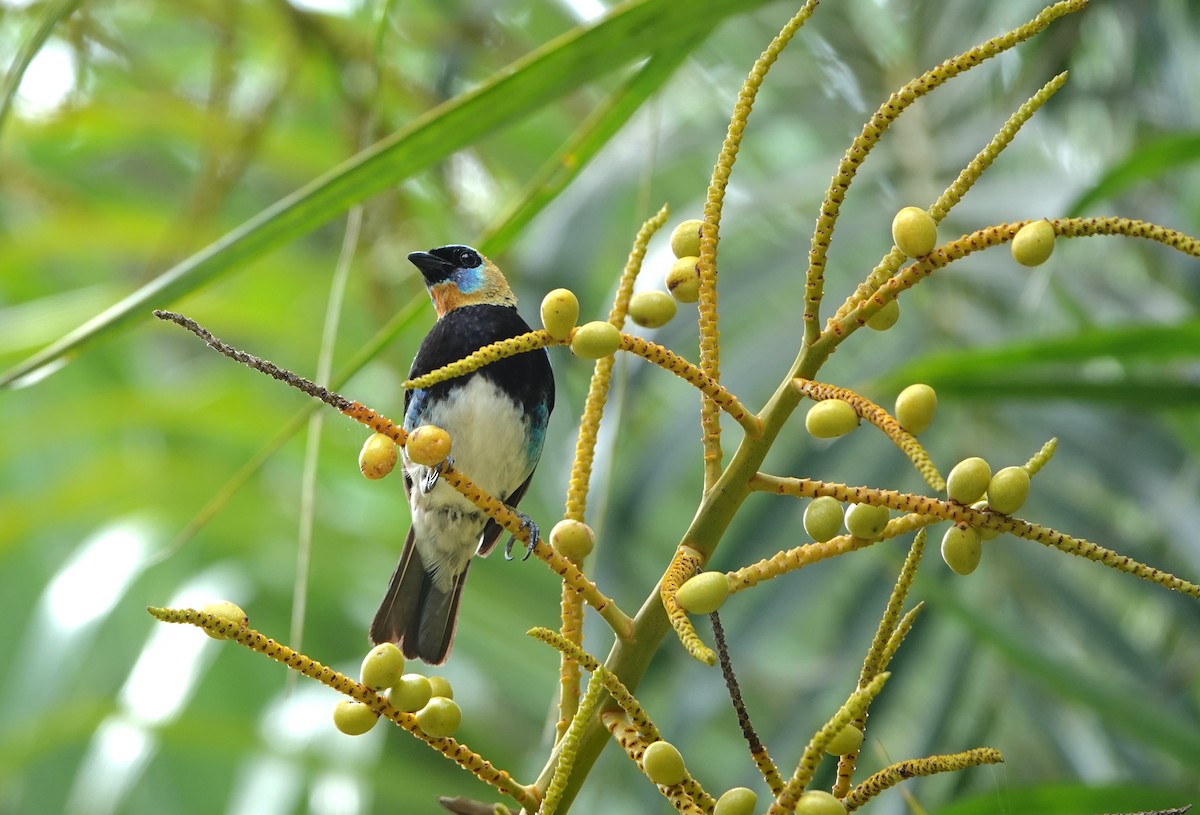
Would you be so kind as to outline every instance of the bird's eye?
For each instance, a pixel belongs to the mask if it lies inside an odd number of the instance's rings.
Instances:
[[[479,264],[480,260],[478,256],[475,252],[468,250],[462,250],[458,256],[458,262],[461,268],[473,268]]]

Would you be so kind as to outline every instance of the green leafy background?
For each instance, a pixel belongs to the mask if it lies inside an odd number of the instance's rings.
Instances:
[[[143,607],[229,597],[269,636],[290,640],[300,526],[313,523],[302,644],[311,656],[353,673],[408,522],[399,481],[364,482],[354,461],[365,432],[338,416],[327,416],[316,447],[314,503],[301,501],[310,406],[302,396],[220,358],[149,310],[181,309],[232,343],[312,377],[346,229],[356,234],[332,356],[333,378],[346,395],[398,415],[403,373],[433,314],[405,253],[450,242],[476,242],[505,268],[530,318],[545,290],[565,285],[579,293],[585,320],[605,315],[635,228],[666,201],[677,219],[696,216],[733,101],[748,66],[795,7],[766,2],[642,0],[589,23],[566,3],[354,2],[331,13],[285,2],[58,3],[0,5],[0,54],[6,55],[0,128],[0,366],[9,385],[0,395],[0,651],[10,656],[0,684],[0,813],[434,813],[439,793],[494,800],[486,787],[394,728],[351,740],[329,723],[336,695],[243,650],[151,621]],[[822,373],[884,404],[909,381],[929,381],[941,394],[939,419],[923,439],[943,470],[967,454],[1020,464],[1051,435],[1062,440],[1023,514],[1194,580],[1200,578],[1200,263],[1146,242],[1097,238],[1062,242],[1047,265],[1027,271],[1000,249],[969,257],[907,294],[895,330],[854,336]],[[913,593],[928,605],[872,715],[863,766],[986,744],[1004,751],[1005,765],[910,783],[871,804],[872,811],[1100,813],[1200,801],[1200,605],[1025,541],[995,540],[975,575],[958,579],[931,553]],[[1026,217],[1117,213],[1200,234],[1200,11],[1187,0],[1096,4],[914,104],[859,173],[835,236],[826,283],[832,309],[888,248],[894,210],[931,201],[1022,101],[1063,68],[1071,78],[941,227],[943,237]],[[1038,3],[845,2],[824,4],[770,74],[740,154],[723,222],[720,264],[724,382],[752,407],[763,403],[795,354],[807,243],[820,197],[850,137],[890,91],[932,64],[1034,16]],[[787,576],[734,598],[722,612],[735,664],[760,735],[785,768],[848,692],[903,554],[898,541]],[[697,413],[692,389],[637,360],[621,360],[588,511],[599,534],[595,579],[630,612],[651,590],[694,509],[701,484]],[[557,580],[542,565],[489,559],[474,568],[448,676],[465,711],[462,739],[524,780],[544,762],[558,659],[522,632],[557,619]],[[720,677],[667,641],[638,694],[710,792],[744,784],[764,792],[739,740]],[[920,479],[886,440],[865,430],[833,443],[811,440],[796,421],[767,459],[772,472],[921,491]],[[559,516],[590,364],[553,351],[560,401],[527,510],[546,528]],[[801,503],[757,495],[745,504],[712,565],[731,569],[802,542]],[[617,750],[607,752],[576,806],[579,811],[672,811]],[[53,60],[73,66],[75,86],[50,107],[35,89]],[[694,308],[653,336],[694,359]],[[668,250],[655,240],[642,286],[660,287]],[[589,614],[584,644],[603,655],[609,635]]]

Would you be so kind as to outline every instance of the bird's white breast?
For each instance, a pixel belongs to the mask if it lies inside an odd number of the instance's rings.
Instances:
[[[451,455],[455,467],[488,493],[504,501],[529,477],[532,467],[527,455],[526,421],[520,406],[483,376],[474,376],[464,386],[452,389],[445,397],[428,405],[422,421],[444,428],[451,435]],[[412,480],[410,499],[416,544],[427,566],[433,566],[434,581],[449,584],[464,568],[476,551],[487,517],[465,497],[452,487],[439,480],[429,493],[424,492],[428,468],[414,464],[404,454],[404,465]]]

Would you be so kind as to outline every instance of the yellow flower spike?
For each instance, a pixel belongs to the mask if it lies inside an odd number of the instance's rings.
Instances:
[[[686,612],[677,602],[676,593],[685,581],[696,573],[703,564],[703,558],[700,553],[688,546],[682,544],[677,550],[661,581],[660,595],[668,617],[682,644],[691,656],[708,665],[715,665],[717,661],[716,653],[702,643]]]
[[[938,755],[895,763],[869,777],[851,791],[843,800],[848,812],[852,812],[880,793],[908,778],[926,776],[944,772],[953,772],[977,766],[1002,763],[1004,759],[1000,751],[989,747],[984,747],[953,754]]]
[[[1031,477],[1035,475],[1049,462],[1057,448],[1058,438],[1050,438],[1043,446],[1040,450],[1023,465],[1026,470]]]
[[[871,702],[881,691],[890,676],[888,673],[881,673],[873,678],[867,686],[852,693],[846,702],[826,724],[816,732],[809,742],[793,775],[785,784],[768,811],[768,815],[789,815],[794,811],[800,797],[811,780],[817,765],[828,743],[848,724],[862,716]]]
[[[865,657],[858,684],[859,688],[863,688],[877,675],[885,670],[888,663],[883,658],[886,645],[895,631],[904,605],[926,546],[926,529],[920,529],[917,534],[910,548],[893,588],[873,640]]]
[[[521,335],[492,343],[477,350],[460,360],[448,364],[418,378],[404,381],[401,386],[406,389],[421,389],[465,375],[496,361],[563,342],[563,340],[555,340],[545,329],[531,331]]]
[[[1060,16],[1082,9],[1087,0],[1064,0],[1044,9],[1034,19],[1011,31],[980,44],[936,66],[908,83],[884,102],[848,148],[826,193],[811,244],[806,284],[805,341],[810,344],[815,343],[820,333],[818,322],[828,248],[841,205],[860,165],[893,122],[912,102],[961,73],[1037,34]]]
[[[901,427],[900,423],[883,408],[851,390],[812,381],[797,377],[793,381],[794,390],[815,401],[838,399],[851,405],[861,418],[881,430],[909,459],[933,491],[942,492],[945,488],[945,482],[923,447],[913,434]]]
[[[726,189],[755,99],[766,75],[782,51],[815,10],[818,0],[809,0],[786,24],[754,63],[738,95],[727,132],[715,165],[707,192],[700,238],[700,288],[698,312],[701,370],[714,381],[719,381],[719,358],[717,292],[717,251],[720,221]],[[711,399],[704,399],[701,406],[702,439],[704,451],[705,490],[711,488],[719,475],[721,455],[719,413]]]
[[[541,627],[536,627],[527,631],[528,635],[556,648],[572,661],[591,673],[599,674],[605,689],[624,712],[645,739],[651,741],[661,738],[658,730],[634,696],[614,674],[605,668],[592,656],[564,637],[549,629]]]
[[[881,664],[885,666],[889,664],[899,647],[910,631],[916,619],[923,610],[925,601],[921,601],[906,613],[900,620],[880,655]]]
[[[594,712],[604,688],[598,673],[593,672],[575,715],[561,742],[558,759],[553,775],[544,795],[539,815],[554,815],[564,792],[574,764],[578,744],[588,721]]]
[[[581,420],[567,492],[564,519],[583,522],[585,518],[587,497],[599,428],[610,387],[615,356],[600,358],[595,364]],[[624,325],[637,276],[640,272],[650,239],[665,224],[670,210],[665,204],[655,215],[643,223],[636,236],[622,273],[608,321],[619,329]],[[556,730],[560,739],[575,715],[579,702],[579,666],[564,656],[560,665],[559,721]],[[583,630],[582,595],[564,582],[560,603],[563,635],[578,645],[582,643]]]
[[[1017,110],[993,138],[960,173],[956,179],[928,210],[936,222],[940,222],[1011,142],[1019,130],[1048,99],[1061,88],[1067,78],[1067,73],[1063,72],[1046,84]],[[876,267],[839,308],[832,319],[839,320],[865,300],[873,295],[880,285],[895,273],[907,258],[896,248],[883,257]]]
[[[509,773],[496,767],[490,762],[452,738],[430,738],[421,732],[414,715],[397,710],[385,698],[347,676],[320,663],[247,627],[240,630],[232,640],[251,650],[264,655],[309,678],[317,681],[365,705],[378,714],[389,719],[449,759],[530,811],[536,810],[540,802],[540,794],[535,788],[517,783]],[[209,632],[228,622],[223,618],[191,609],[147,607],[149,614],[162,622],[193,624]]]

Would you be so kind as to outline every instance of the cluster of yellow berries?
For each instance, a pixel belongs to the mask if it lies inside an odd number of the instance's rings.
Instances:
[[[433,425],[424,425],[414,429],[408,435],[405,447],[409,460],[416,464],[431,467],[443,462],[450,455],[452,444],[448,431]],[[396,443],[386,434],[374,433],[366,440],[359,454],[359,469],[365,477],[373,480],[383,478],[393,470],[398,458]]]
[[[951,501],[1007,515],[1018,511],[1030,494],[1030,476],[1024,466],[1007,466],[993,474],[987,461],[978,457],[970,457],[959,462],[950,472],[947,478],[947,493]],[[941,553],[948,566],[959,575],[971,574],[978,567],[982,554],[982,541],[993,538],[999,534],[996,530],[975,528],[959,522],[946,531],[941,544]]]
[[[461,723],[461,710],[453,699],[452,687],[444,677],[429,677],[416,673],[404,673],[405,658],[394,643],[384,643],[374,647],[364,658],[360,671],[361,683],[377,693],[385,692],[392,706],[403,712],[415,713],[418,725],[425,734],[434,738],[448,737],[454,734]],[[342,699],[334,707],[333,720],[338,730],[348,735],[362,735],[372,728],[380,716],[367,705],[354,699]]]

